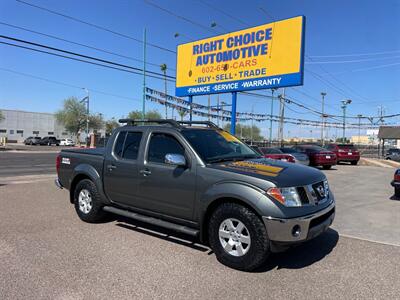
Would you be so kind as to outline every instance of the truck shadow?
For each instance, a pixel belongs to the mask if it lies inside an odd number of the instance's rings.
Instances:
[[[338,232],[330,228],[324,233],[314,239],[291,248],[284,252],[271,254],[266,264],[253,272],[259,273],[262,272],[266,272],[276,268],[278,269],[300,269],[311,265],[325,258],[337,245],[339,238]]]
[[[140,233],[152,236],[169,242],[188,247],[195,250],[203,252],[207,252],[211,251],[209,247],[203,245],[198,241],[187,235],[157,226],[150,224],[127,218],[120,216],[116,216],[116,220],[117,222],[116,226],[134,231]]]
[[[332,229],[328,229],[325,233],[310,241],[300,244],[281,253],[272,253],[266,264],[252,272],[257,273],[267,272],[273,269],[300,269],[311,265],[325,258],[337,245],[339,238],[338,232]],[[116,226],[161,239],[178,245],[187,247],[207,254],[212,256],[213,252],[208,246],[200,243],[197,239],[195,239],[189,236],[156,226],[138,221],[118,216],[115,218]]]

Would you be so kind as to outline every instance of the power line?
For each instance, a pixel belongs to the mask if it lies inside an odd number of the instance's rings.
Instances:
[[[103,59],[78,53],[57,48],[37,43],[11,37],[2,35],[0,35],[0,38],[2,38],[22,43],[39,47],[55,51],[61,52],[67,54],[76,56],[96,61],[103,63],[105,63],[137,71],[143,72],[144,71],[140,68],[134,67],[127,65],[118,63]],[[163,76],[170,79],[175,79],[175,77],[168,75],[164,75],[164,74],[151,71],[147,71],[147,73],[148,73],[159,76]],[[138,73],[141,74],[143,73]]]
[[[208,7],[216,11],[217,11],[231,19],[236,21],[246,26],[252,26],[249,23],[245,22],[238,18],[232,15],[227,13],[226,11],[221,9],[216,6],[214,6],[204,1],[200,0],[197,1]]]
[[[54,39],[69,43],[87,48],[116,56],[127,59],[143,63],[143,60],[128,56],[117,53],[107,50],[92,46],[76,42],[62,38],[52,35],[36,31],[26,28],[14,25],[8,23],[0,22],[0,24],[6,26],[33,33],[36,34]],[[161,65],[159,64],[153,63],[146,61],[146,64],[159,67]],[[169,70],[174,70],[176,69],[169,68]]]
[[[143,41],[137,38],[118,32],[99,25],[80,19],[62,13],[40,6],[21,0],[15,0],[18,2],[22,4],[30,6],[43,11],[69,19],[95,28],[101,30],[105,31],[112,34],[128,39],[135,41],[139,43],[143,44]],[[154,44],[147,42],[146,41],[146,45],[168,52],[176,54],[176,51]]]
[[[16,74],[18,75],[36,79],[39,80],[55,84],[69,87],[79,89],[84,89],[84,87],[83,87],[68,83],[54,80],[38,76],[9,69],[0,67],[0,70]],[[124,99],[136,101],[143,101],[141,100],[132,98],[125,96],[115,94],[95,89],[87,88],[92,92],[93,92],[109,96],[111,96]]]
[[[356,69],[340,72],[336,72],[332,74],[337,75],[339,75],[348,73],[357,72],[373,70],[377,69],[390,67],[392,66],[396,66],[400,65],[400,63],[393,63],[389,64],[386,64],[370,67]]]
[[[67,56],[42,50],[37,49],[24,46],[0,41],[0,44],[2,44],[10,46],[24,49],[36,52],[42,53],[59,57],[68,59],[85,63],[89,64],[103,67],[116,70],[125,72],[138,75],[144,75],[140,72],[137,72],[107,65],[93,62],[85,60]],[[165,80],[162,78],[151,75],[146,75],[149,77],[156,78],[154,79]],[[166,79],[169,81],[171,80]]]
[[[169,10],[154,3],[147,0],[143,0],[145,3],[156,8],[173,16],[179,19],[187,22],[191,24],[196,26],[213,33],[215,34],[216,32],[217,34],[219,33],[209,27],[193,21],[180,15],[176,14],[173,12]],[[19,1],[21,0],[16,0]]]
[[[315,64],[336,64],[355,63],[371,61],[384,60],[400,58],[400,56],[391,56],[389,57],[370,58],[364,59],[348,60],[334,61],[336,60],[326,61],[316,61],[306,62],[306,64],[310,64],[308,65]]]
[[[367,56],[380,55],[387,54],[400,53],[400,50],[395,50],[391,51],[378,52],[364,53],[348,54],[330,55],[313,55],[309,57],[316,58],[331,58],[344,57],[363,56]]]

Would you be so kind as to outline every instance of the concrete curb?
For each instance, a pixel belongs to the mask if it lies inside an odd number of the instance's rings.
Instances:
[[[367,158],[361,158],[362,161],[367,165],[372,166],[376,166],[386,168],[397,168],[394,165],[386,163],[386,161],[384,160],[373,159]]]

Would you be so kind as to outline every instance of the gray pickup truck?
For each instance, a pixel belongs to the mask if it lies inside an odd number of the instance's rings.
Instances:
[[[335,201],[325,176],[321,171],[310,167],[263,158],[240,140],[210,122],[179,122],[172,120],[152,120],[138,121],[128,119],[119,121],[127,124],[115,130],[104,149],[63,149],[57,158],[57,186],[69,190],[70,202],[74,204],[78,216],[85,222],[101,222],[108,212],[173,230],[196,237],[199,241],[210,246],[220,262],[233,268],[249,271],[258,267],[266,261],[270,253],[281,251],[295,244],[309,240],[325,231],[332,224],[335,214]]]

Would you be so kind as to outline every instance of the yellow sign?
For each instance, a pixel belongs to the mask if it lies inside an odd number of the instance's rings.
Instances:
[[[299,16],[230,33],[179,45],[177,51],[177,65],[176,96],[182,96],[197,95],[269,88],[303,85],[304,32],[305,17]]]

